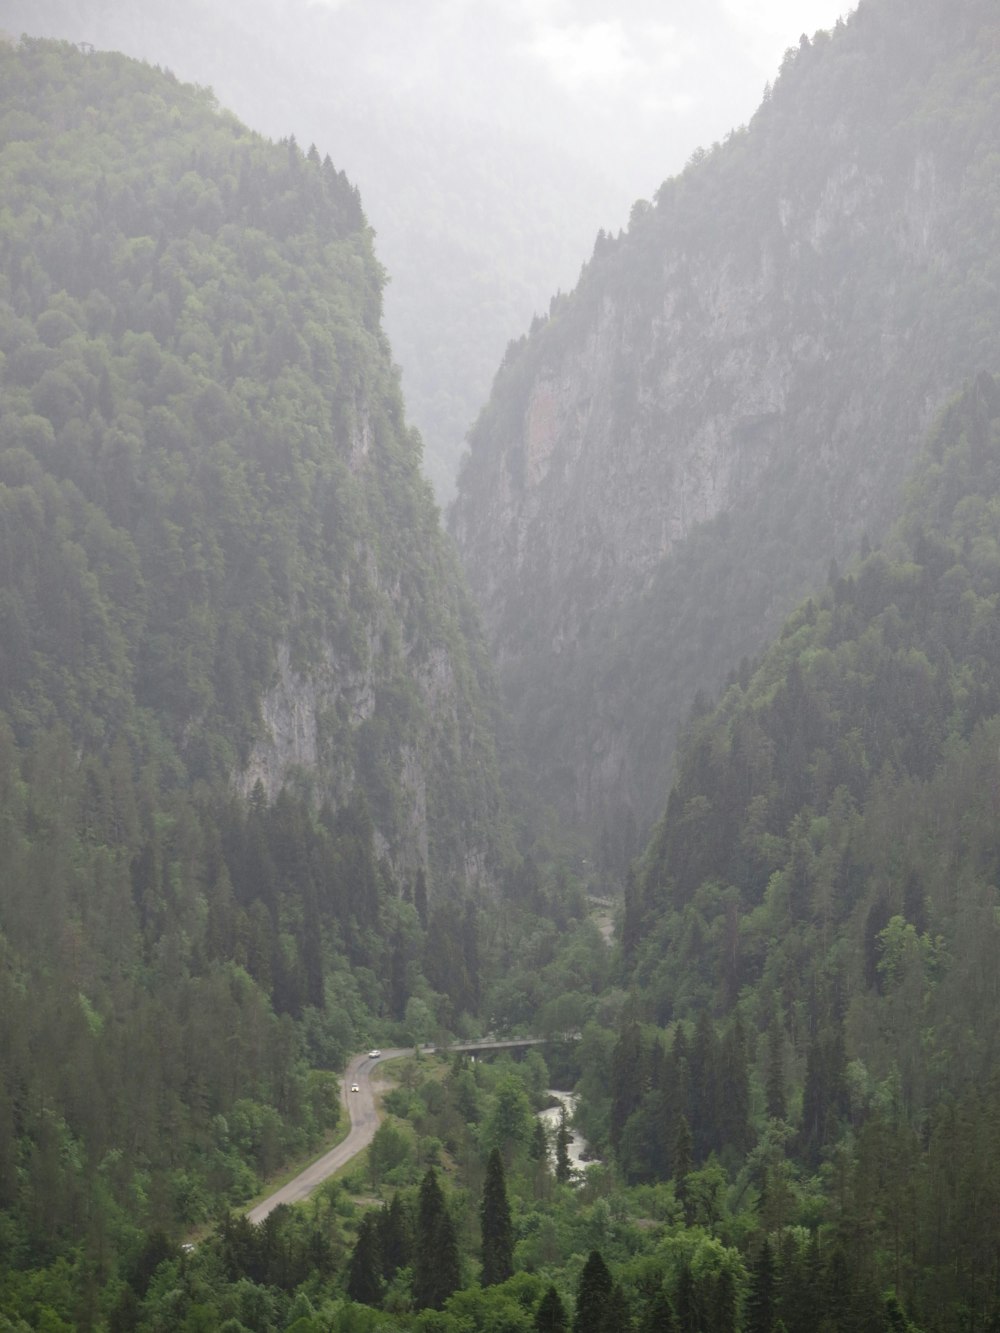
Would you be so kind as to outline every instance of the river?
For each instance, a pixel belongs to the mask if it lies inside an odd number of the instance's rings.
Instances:
[[[551,1145],[550,1152],[551,1162],[555,1165],[555,1133],[559,1126],[561,1117],[561,1109],[565,1108],[567,1119],[572,1137],[568,1150],[571,1166],[574,1171],[583,1171],[589,1163],[585,1158],[589,1147],[581,1134],[571,1124],[577,1101],[576,1094],[548,1088],[547,1095],[557,1100],[560,1105],[547,1108],[538,1113],[549,1135]]]

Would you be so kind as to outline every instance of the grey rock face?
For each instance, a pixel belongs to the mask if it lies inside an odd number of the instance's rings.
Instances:
[[[593,829],[635,816],[641,825],[663,808],[676,734],[698,689],[714,690],[744,654],[755,652],[791,607],[825,576],[831,560],[848,560],[866,532],[876,539],[896,510],[901,487],[933,413],[971,375],[1000,361],[1000,318],[983,276],[996,281],[1000,220],[987,201],[988,106],[1000,76],[989,68],[972,91],[965,68],[997,26],[996,12],[973,0],[948,8],[936,0],[909,7],[869,0],[845,27],[788,57],[780,82],[751,125],[662,187],[655,206],[637,206],[627,235],[601,239],[575,293],[555,305],[548,323],[509,354],[472,438],[451,520],[533,768],[568,813]]]

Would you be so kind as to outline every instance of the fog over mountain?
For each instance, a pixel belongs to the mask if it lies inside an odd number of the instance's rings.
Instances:
[[[544,313],[554,292],[572,287],[600,229],[618,231],[636,198],[647,197],[701,145],[707,146],[750,117],[785,51],[803,32],[831,26],[847,7],[843,0],[773,1],[752,6],[743,0],[715,0],[699,7],[635,0],[614,6],[578,0],[518,0],[514,3],[435,0],[417,5],[400,0],[216,0],[181,0],[167,8],[146,0],[5,0],[0,6],[0,30],[94,43],[170,67],[180,78],[208,85],[253,128],[273,137],[295,136],[305,148],[312,139],[357,186],[391,280],[386,295],[386,329],[402,371],[408,413],[425,438],[425,467],[441,500],[448,498],[467,429],[485,400],[507,341],[522,334],[535,312]]]

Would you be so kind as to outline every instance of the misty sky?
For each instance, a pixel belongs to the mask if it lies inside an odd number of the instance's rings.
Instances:
[[[313,11],[325,11],[336,28],[354,35],[359,68],[380,81],[391,73],[401,97],[435,101],[447,109],[547,135],[583,155],[613,153],[606,163],[637,195],[649,193],[665,175],[679,168],[694,148],[707,145],[753,115],[766,83],[774,78],[785,50],[805,33],[831,27],[853,7],[844,0],[702,0],[624,0],[612,6],[604,0],[449,0],[404,4],[386,0],[308,0]]]
[[[484,402],[507,341],[520,335],[557,289],[571,290],[601,228],[613,233],[626,225],[633,201],[648,198],[701,147],[706,148],[752,117],[787,48],[850,12],[845,0],[531,0],[170,0],[0,0],[0,30],[86,42],[166,66],[182,79],[207,85],[251,127],[275,139],[293,135],[303,147],[312,142],[357,184],[390,280],[385,299],[386,325],[403,374],[408,410],[424,436],[427,469],[442,499],[449,496],[465,431]]]
[[[706,146],[751,116],[787,47],[819,28],[829,28],[853,6],[845,0],[599,0],[177,0],[170,6],[151,0],[0,0],[0,29],[84,39],[170,64],[180,76],[212,84],[224,100],[233,100],[239,84],[228,65],[266,35],[269,64],[259,67],[260,113],[242,96],[236,109],[252,125],[270,134],[302,133],[295,89],[288,86],[286,126],[275,88],[303,79],[311,82],[328,70],[331,98],[349,96],[360,106],[373,89],[381,99],[389,87],[400,104],[503,126],[598,162],[621,190],[623,222],[629,198],[647,196],[699,146]],[[202,36],[215,23],[217,51],[206,50]]]

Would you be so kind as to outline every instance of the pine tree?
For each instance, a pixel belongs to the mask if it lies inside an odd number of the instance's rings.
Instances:
[[[533,1326],[537,1333],[566,1333],[568,1326],[568,1317],[562,1301],[555,1287],[550,1286],[541,1299],[537,1308]]]
[[[655,1293],[647,1308],[639,1325],[639,1333],[679,1333],[679,1327],[673,1305],[665,1289],[661,1286]]]
[[[775,1320],[777,1291],[775,1261],[768,1239],[765,1237],[751,1271],[749,1288],[744,1317],[744,1333],[773,1333]]]
[[[481,1282],[484,1287],[504,1282],[513,1275],[513,1232],[502,1158],[498,1149],[494,1148],[489,1155],[481,1205],[482,1253],[482,1267]]]
[[[555,1172],[556,1180],[562,1183],[567,1183],[571,1175],[571,1166],[568,1148],[571,1141],[571,1136],[568,1126],[565,1106],[561,1112],[559,1126],[556,1133],[556,1159]]]
[[[735,1280],[730,1269],[724,1268],[714,1275],[711,1289],[709,1318],[706,1325],[707,1333],[736,1333],[738,1300]]]
[[[676,1318],[680,1333],[701,1333],[694,1279],[690,1266],[685,1262],[680,1269],[675,1297]]]
[[[612,1276],[600,1252],[592,1249],[581,1273],[577,1294],[575,1313],[571,1333],[605,1333],[613,1286]]]
[[[426,1308],[441,1309],[448,1298],[460,1285],[460,1267],[456,1232],[434,1169],[427,1170],[420,1187],[415,1244],[413,1284],[414,1304],[418,1310]]]
[[[379,1235],[383,1277],[387,1280],[391,1280],[397,1271],[410,1263],[412,1247],[409,1216],[400,1194],[396,1193],[389,1204],[383,1208],[379,1216]]]
[[[699,1011],[692,1043],[690,1061],[689,1123],[693,1139],[693,1159],[699,1165],[718,1144],[718,1074],[719,1056],[717,1035],[707,1010],[703,1009]]]
[[[626,1122],[640,1104],[643,1091],[643,1049],[641,1031],[637,1022],[631,1018],[624,1022],[612,1054],[611,1075],[612,1098],[609,1133],[612,1148],[617,1154]]]
[[[529,1157],[534,1161],[545,1161],[548,1153],[548,1137],[544,1123],[541,1118],[536,1118],[531,1141],[528,1149]]]
[[[765,1082],[765,1091],[767,1112],[770,1117],[780,1120],[785,1120],[787,1116],[787,1106],[785,1090],[784,1053],[784,1035],[779,1021],[775,1018],[768,1031]]]
[[[718,1148],[733,1147],[742,1155],[748,1151],[751,1142],[749,1076],[747,1063],[745,1034],[738,1012],[720,1045],[719,1057]]]
[[[378,1217],[369,1211],[361,1220],[356,1243],[350,1261],[346,1291],[352,1301],[371,1306],[377,1306],[381,1299],[381,1273],[382,1267],[378,1231]]]
[[[692,1136],[686,1117],[682,1116],[678,1126],[672,1155],[676,1196],[685,1206],[686,1213],[688,1195],[686,1182],[692,1166]]]

